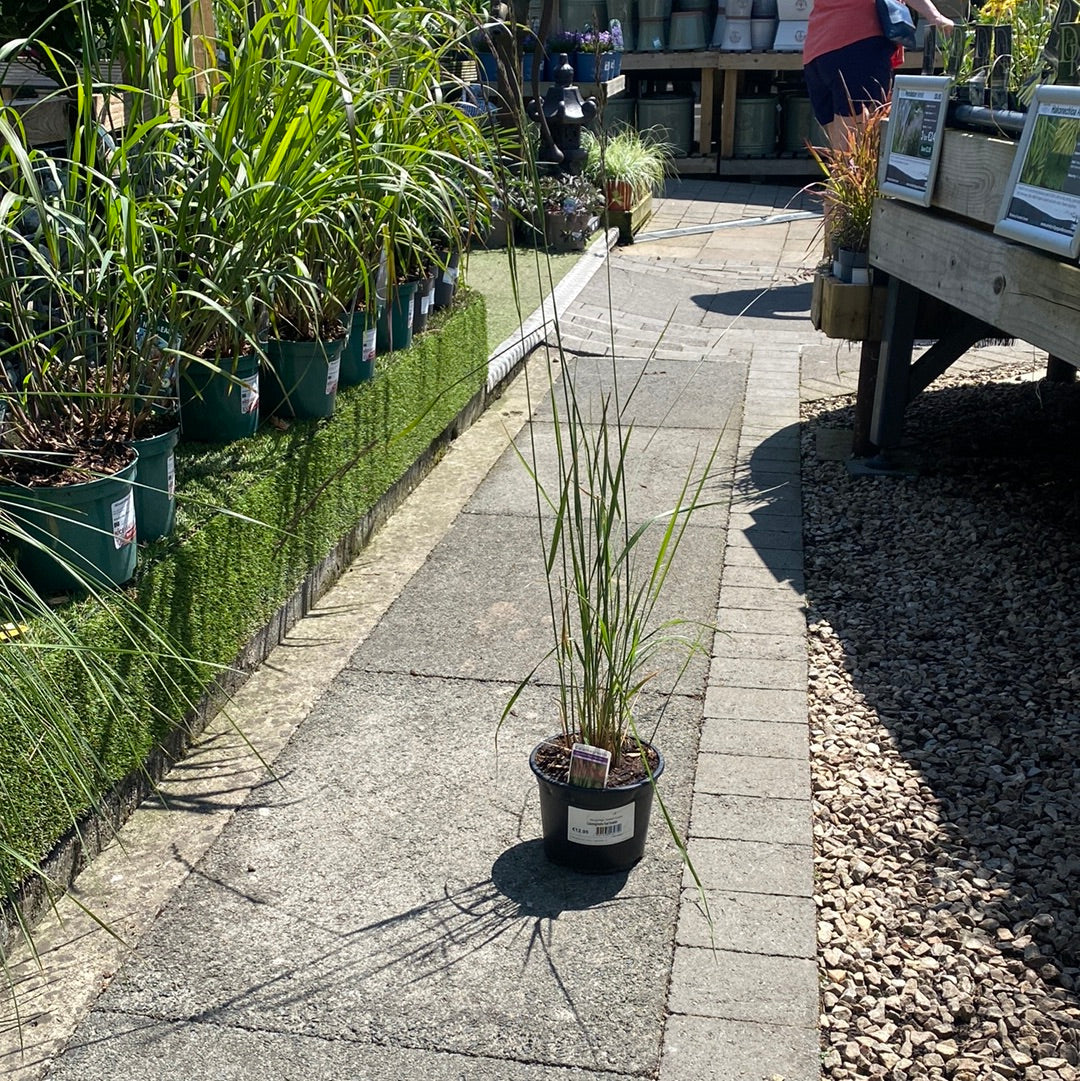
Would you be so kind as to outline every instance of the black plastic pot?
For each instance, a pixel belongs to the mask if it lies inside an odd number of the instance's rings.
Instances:
[[[613,873],[628,870],[640,860],[644,852],[655,782],[664,770],[664,758],[657,749],[658,763],[652,777],[631,785],[602,789],[581,787],[547,777],[538,767],[536,757],[540,744],[530,755],[530,767],[538,780],[544,850],[548,860],[585,873]]]
[[[446,309],[452,302],[455,294],[459,272],[461,253],[460,248],[450,252],[440,252],[435,286],[434,305],[437,310]]]
[[[433,305],[434,297],[434,274],[428,270],[420,280],[414,298],[413,318],[412,327],[414,335],[421,333],[426,330],[429,314]]]

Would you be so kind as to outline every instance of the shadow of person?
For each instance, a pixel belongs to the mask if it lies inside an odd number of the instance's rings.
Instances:
[[[734,317],[740,316],[805,321],[811,305],[811,282],[795,284],[766,286],[695,295],[690,299],[701,308],[714,313]]]

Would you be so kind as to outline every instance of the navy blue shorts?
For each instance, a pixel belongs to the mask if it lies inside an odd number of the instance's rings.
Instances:
[[[884,102],[890,93],[893,71],[891,60],[896,47],[883,36],[865,39],[818,56],[805,65],[804,74],[813,112],[818,122],[824,127],[836,117],[846,117],[858,112],[866,105],[872,106]]]

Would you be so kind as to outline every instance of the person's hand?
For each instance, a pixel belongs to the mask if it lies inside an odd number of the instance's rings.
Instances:
[[[934,22],[935,28],[946,37],[950,37],[954,29],[954,20],[940,14],[938,20]]]

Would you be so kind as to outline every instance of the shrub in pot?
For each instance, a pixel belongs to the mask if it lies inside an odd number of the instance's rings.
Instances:
[[[670,145],[632,128],[622,128],[615,134],[607,136],[584,132],[583,139],[587,153],[585,174],[604,191],[607,209],[613,211],[629,211],[647,196],[660,194],[673,161],[673,154]]]

